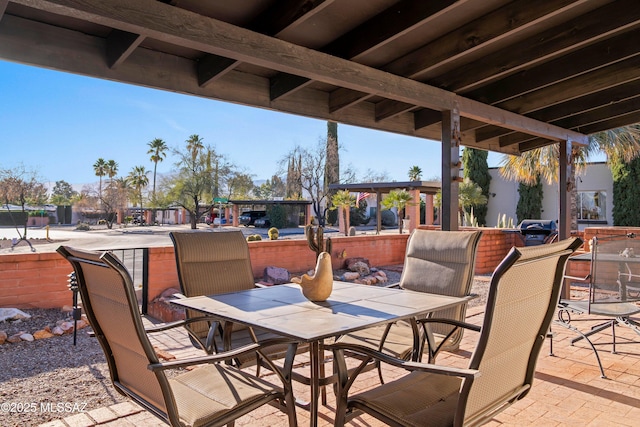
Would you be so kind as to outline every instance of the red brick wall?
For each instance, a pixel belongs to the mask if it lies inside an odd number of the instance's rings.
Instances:
[[[27,308],[31,307],[52,308],[70,305],[72,296],[67,287],[67,276],[71,271],[71,266],[58,253],[38,253],[32,254],[0,255],[0,307],[10,307]],[[386,234],[381,236],[367,235],[346,237],[336,235],[332,236],[332,262],[335,269],[343,268],[345,257],[366,257],[375,266],[403,264],[408,234]],[[310,250],[305,240],[283,240],[265,241],[249,242],[254,276],[257,280],[262,279],[264,267],[271,266],[283,267],[294,273],[299,273],[313,268],[316,262],[315,253]],[[476,274],[490,274],[514,244],[519,244],[519,238],[513,233],[506,233],[499,229],[484,228],[478,251],[476,266]],[[172,287],[178,287],[178,282],[173,247],[155,247],[149,249],[149,302],[166,289]],[[420,227],[428,229],[433,227]]]
[[[68,289],[68,275],[72,270],[71,266],[61,255],[54,253],[18,254],[0,255],[0,307],[33,308],[58,308],[72,303],[72,294]]]

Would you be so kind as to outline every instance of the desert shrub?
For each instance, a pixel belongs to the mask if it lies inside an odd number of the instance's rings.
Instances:
[[[88,231],[91,229],[88,223],[80,222],[79,222],[76,228],[76,230],[84,231]]]

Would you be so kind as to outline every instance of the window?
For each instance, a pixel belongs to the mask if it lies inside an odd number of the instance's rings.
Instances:
[[[578,193],[578,219],[587,221],[591,220],[602,221],[606,221],[606,192],[602,191],[586,191]]]

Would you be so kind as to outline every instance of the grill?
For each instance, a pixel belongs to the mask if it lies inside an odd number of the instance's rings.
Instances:
[[[552,220],[540,220],[528,219],[523,221],[517,226],[526,246],[533,246],[546,243],[553,239],[557,234],[557,229],[556,222]]]

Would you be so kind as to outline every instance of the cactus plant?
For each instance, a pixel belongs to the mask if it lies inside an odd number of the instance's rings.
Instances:
[[[279,236],[279,230],[275,227],[271,227],[268,231],[268,235],[271,241],[272,240],[277,240]]]
[[[305,233],[310,249],[316,253],[316,259],[323,251],[331,254],[332,244],[331,239],[327,238],[325,243],[323,235],[323,227],[319,226],[315,229],[310,225],[305,226]]]

